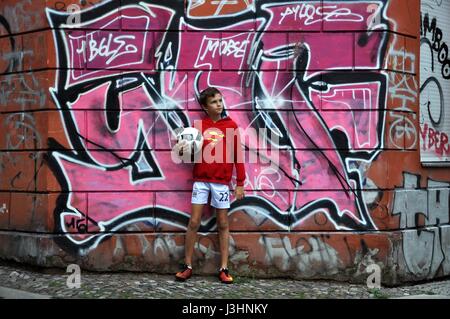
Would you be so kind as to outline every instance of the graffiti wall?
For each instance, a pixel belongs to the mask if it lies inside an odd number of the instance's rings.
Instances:
[[[424,0],[421,2],[420,53],[420,105],[421,161],[426,165],[444,165],[448,166],[450,162],[450,146],[449,142],[450,126],[449,101],[447,100],[450,95],[450,62],[448,44],[450,40],[450,0],[436,1]]]
[[[437,141],[438,123],[445,125],[445,113],[430,111],[428,120],[423,123],[423,92],[432,90],[419,80],[420,50],[427,35],[434,43],[438,26],[420,29],[421,11],[418,0],[312,1],[188,1],[178,0],[156,1],[46,1],[42,3],[23,1],[3,1],[0,7],[1,86],[0,91],[0,237],[0,255],[45,266],[63,266],[73,261],[88,269],[122,269],[173,272],[183,259],[184,235],[189,219],[193,164],[176,163],[170,158],[177,128],[190,126],[204,115],[197,101],[198,92],[211,85],[223,92],[225,111],[244,132],[253,129],[264,133],[257,138],[245,134],[242,143],[246,161],[245,199],[232,201],[229,216],[231,234],[230,267],[239,274],[255,273],[261,276],[285,275],[295,278],[322,278],[365,280],[368,266],[375,264],[383,269],[383,282],[392,284],[403,281],[428,279],[450,274],[449,202],[450,172],[441,168],[426,169],[422,167],[424,131],[434,130],[433,141]],[[200,273],[215,273],[220,256],[214,210],[204,210],[194,262]],[[445,134],[439,134],[441,157],[446,157]],[[444,63],[434,63],[434,71],[445,70]],[[435,157],[438,148],[435,142],[432,151]],[[429,84],[443,83],[443,77]],[[425,108],[435,108],[434,101]]]

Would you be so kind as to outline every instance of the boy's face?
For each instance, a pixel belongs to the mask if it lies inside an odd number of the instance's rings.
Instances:
[[[214,119],[216,118],[220,118],[221,115],[223,110],[223,104],[222,95],[218,93],[212,97],[208,97],[206,103],[203,107],[209,116]]]

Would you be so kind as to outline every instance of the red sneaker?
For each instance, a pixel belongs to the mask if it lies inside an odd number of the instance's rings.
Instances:
[[[221,268],[219,272],[219,278],[222,283],[230,284],[233,283],[233,277],[229,274],[229,270],[226,268]]]
[[[192,267],[186,264],[183,265],[183,270],[177,273],[176,276],[176,280],[181,281],[185,281],[191,277],[192,275]]]

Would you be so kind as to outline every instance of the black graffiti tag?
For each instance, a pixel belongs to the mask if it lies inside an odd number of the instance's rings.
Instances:
[[[443,33],[441,29],[437,25],[437,19],[433,18],[430,24],[430,18],[428,12],[425,15],[421,17],[421,23],[420,28],[422,37],[427,37],[427,33],[431,33],[432,49],[433,51],[437,52],[438,61],[441,63],[442,67],[441,71],[443,78],[447,80],[450,79],[450,61],[448,56],[449,52],[448,45],[443,40]]]

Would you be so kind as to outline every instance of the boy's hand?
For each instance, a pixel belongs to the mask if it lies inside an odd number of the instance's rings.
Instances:
[[[244,196],[244,187],[242,186],[237,186],[235,190],[235,198],[238,200],[242,199]]]

